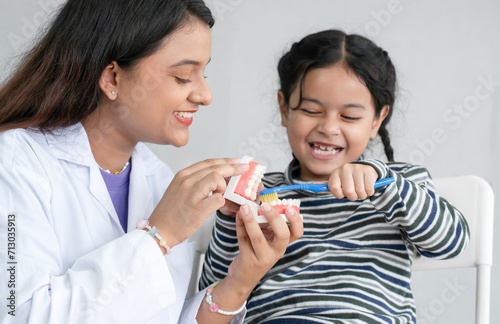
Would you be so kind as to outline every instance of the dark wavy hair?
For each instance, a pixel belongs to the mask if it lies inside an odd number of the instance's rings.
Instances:
[[[214,18],[203,0],[68,0],[61,8],[51,25],[38,44],[28,53],[12,76],[0,90],[0,131],[16,128],[38,127],[42,131],[52,131],[56,128],[70,126],[86,119],[97,107],[101,98],[101,90],[97,82],[106,66],[115,60],[121,68],[132,68],[139,60],[152,54],[160,47],[164,38],[193,18],[201,19],[211,28],[214,24]]]
[[[385,153],[389,161],[394,161],[394,153],[386,126],[392,115],[396,89],[396,75],[395,68],[386,51],[379,47],[370,40],[362,36],[354,34],[347,34],[338,30],[327,30],[308,35],[298,42],[294,43],[289,51],[280,60],[278,66],[280,85],[286,104],[288,104],[291,94],[296,87],[300,87],[299,105],[295,109],[301,105],[303,81],[308,71],[313,69],[325,67],[340,63],[345,65],[349,70],[353,71],[368,88],[374,101],[376,114],[378,117],[385,104],[390,107],[389,112],[378,131],[383,144]]]

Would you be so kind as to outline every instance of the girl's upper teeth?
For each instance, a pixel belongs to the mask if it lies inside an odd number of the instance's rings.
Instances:
[[[314,144],[314,150],[317,154],[326,155],[331,155],[337,153],[340,149],[333,146],[327,146],[318,144]]]
[[[335,154],[340,150],[339,148],[329,147],[320,146],[316,146],[314,147],[314,151],[316,154],[325,155],[331,155]]]

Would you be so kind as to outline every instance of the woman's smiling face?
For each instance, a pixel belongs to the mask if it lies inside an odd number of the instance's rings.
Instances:
[[[114,107],[118,113],[113,123],[122,136],[132,143],[145,142],[160,144],[169,144],[179,147],[187,144],[189,139],[189,127],[193,121],[193,114],[197,112],[200,105],[209,105],[212,100],[211,93],[204,76],[204,69],[210,60],[211,52],[211,31],[207,24],[196,18],[192,18],[183,26],[167,37],[160,49],[150,56],[143,59],[129,71],[118,68],[119,72],[116,76],[116,99],[113,103]]]
[[[352,71],[341,64],[336,64],[328,67],[312,69],[305,76],[302,89],[302,101],[299,107],[300,87],[296,87],[290,96],[289,105],[285,103],[283,93],[279,93],[279,100],[283,126],[287,128],[288,137],[293,153],[300,162],[301,172],[300,177],[305,180],[315,181],[328,179],[333,170],[346,164],[358,160],[370,140],[375,138],[379,128],[389,109],[384,107],[380,116],[376,116],[374,104],[369,90]]]

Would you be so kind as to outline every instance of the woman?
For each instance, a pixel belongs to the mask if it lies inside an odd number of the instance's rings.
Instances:
[[[87,322],[134,323],[225,323],[242,321],[245,300],[260,279],[283,254],[288,243],[301,235],[302,226],[298,217],[290,217],[291,228],[272,210],[265,212],[273,229],[272,235],[265,237],[246,206],[242,206],[238,214],[238,238],[241,253],[229,267],[229,273],[216,288],[201,292],[184,303],[192,266],[194,246],[188,239],[213,212],[224,206],[225,178],[244,173],[248,166],[231,159],[207,160],[186,168],[175,175],[140,142],[182,146],[188,143],[190,125],[199,106],[209,105],[212,99],[203,72],[210,59],[212,15],[202,0],[124,0],[119,3],[109,0],[69,0],[62,8],[40,43],[32,50],[0,92],[0,188],[1,236],[8,235],[10,245],[1,244],[0,252],[13,266],[11,273],[2,272],[2,299],[9,301],[7,314],[1,314],[3,323],[83,323]]]

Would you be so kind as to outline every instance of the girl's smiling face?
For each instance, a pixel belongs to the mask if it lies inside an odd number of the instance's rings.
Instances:
[[[326,67],[309,70],[304,78],[302,92],[302,101],[299,107],[300,84],[295,88],[290,97],[289,105],[285,104],[284,94],[280,91],[278,95],[283,126],[287,128],[288,137],[293,153],[300,162],[301,172],[301,179],[314,181],[327,180],[333,170],[348,163],[358,160],[370,140],[375,138],[382,122],[387,115],[389,108],[384,106],[379,116],[376,115],[374,105],[370,91],[353,72],[340,63]]]

